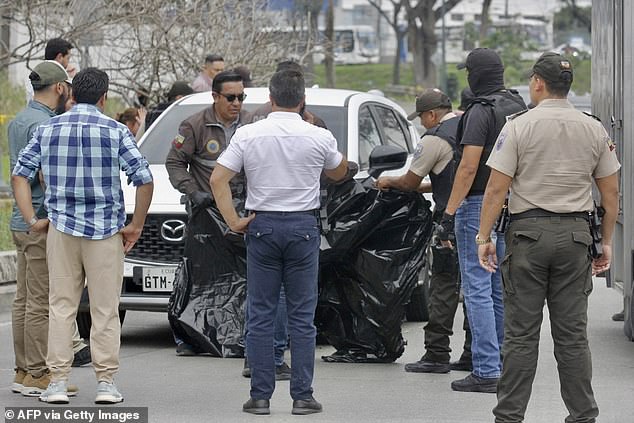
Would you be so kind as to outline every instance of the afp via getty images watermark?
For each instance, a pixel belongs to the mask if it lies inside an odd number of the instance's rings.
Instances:
[[[5,407],[5,423],[39,423],[58,422],[81,423],[148,423],[148,407],[119,407],[115,408],[107,407]]]

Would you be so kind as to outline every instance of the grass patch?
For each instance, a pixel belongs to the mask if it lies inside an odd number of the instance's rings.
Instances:
[[[363,65],[340,65],[335,67],[335,78],[336,88],[363,91],[378,89],[388,94],[392,79],[392,64],[367,64]],[[590,60],[571,59],[574,69],[574,80],[571,89],[578,94],[589,93],[591,76],[590,72],[591,64]],[[509,87],[529,84],[524,74],[535,63],[531,61],[523,61],[514,66],[507,66],[505,73],[505,85]],[[456,69],[455,64],[448,63],[447,68],[448,79],[455,77],[458,83],[457,93],[467,86],[466,71]],[[401,64],[401,85],[414,87],[413,64]],[[325,88],[325,68],[323,64],[315,65],[314,83]],[[398,96],[395,98],[399,100],[412,101],[411,96]],[[416,91],[421,91],[420,86]]]
[[[343,89],[348,89],[360,91],[367,91],[373,89],[385,90],[386,87],[391,84],[393,64],[368,64],[366,65],[340,65],[335,67],[335,76],[336,88]],[[401,67],[401,85],[414,86],[413,69],[413,64],[403,64]],[[324,88],[326,84],[325,71],[325,65],[315,65],[315,83]]]

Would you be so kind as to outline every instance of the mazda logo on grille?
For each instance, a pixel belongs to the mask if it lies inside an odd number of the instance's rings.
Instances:
[[[185,229],[186,225],[183,221],[175,219],[164,221],[161,226],[161,236],[165,241],[172,242],[180,242],[184,240],[185,236]]]

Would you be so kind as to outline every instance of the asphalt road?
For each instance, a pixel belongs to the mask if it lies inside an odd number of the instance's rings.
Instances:
[[[165,314],[128,312],[122,335],[121,366],[116,382],[125,398],[124,404],[110,407],[149,407],[149,422],[249,422],[261,420],[280,422],[307,420],[323,422],[402,422],[413,421],[426,423],[493,422],[491,410],[495,403],[495,395],[451,392],[450,381],[466,376],[465,372],[454,372],[444,375],[410,374],[403,371],[404,363],[417,360],[423,352],[422,323],[407,323],[402,327],[408,343],[405,353],[397,362],[389,364],[345,364],[325,363],[319,357],[334,352],[330,346],[319,346],[316,355],[315,397],[325,406],[322,414],[303,417],[290,415],[291,401],[288,392],[288,382],[280,382],[271,402],[271,416],[252,416],[241,412],[242,403],[248,398],[249,381],[241,376],[242,360],[213,358],[208,356],[176,357]],[[590,303],[589,333],[594,365],[594,388],[600,411],[599,421],[603,423],[634,423],[634,344],[623,337],[622,324],[611,321],[610,316],[621,309],[622,301],[618,292],[606,288],[604,279],[597,279]],[[526,418],[526,423],[545,423],[562,422],[567,413],[560,398],[557,374],[548,322],[545,316],[538,370]],[[0,404],[7,406],[42,406],[36,399],[23,397],[10,391],[13,374],[13,357],[10,323],[6,319],[0,323]],[[79,396],[71,400],[70,406],[93,406],[96,385],[92,366],[72,370],[72,381],[80,387]],[[462,342],[461,314],[455,325],[457,334],[451,345],[459,348]],[[455,351],[454,360],[461,352]]]

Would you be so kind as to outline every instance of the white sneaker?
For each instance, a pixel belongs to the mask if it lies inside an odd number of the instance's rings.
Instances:
[[[122,395],[113,383],[109,383],[104,381],[99,381],[97,388],[97,394],[95,399],[95,403],[100,404],[113,404],[121,402],[124,400]]]
[[[58,382],[50,382],[47,388],[39,397],[39,401],[55,404],[68,404],[69,402],[68,394],[66,384],[63,380]]]

